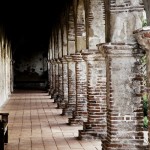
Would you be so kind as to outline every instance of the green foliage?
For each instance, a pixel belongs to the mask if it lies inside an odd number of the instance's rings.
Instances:
[[[148,117],[147,119],[148,111],[148,94],[145,92],[142,97],[143,99],[143,105],[144,117],[143,124],[144,128],[148,128]]]
[[[146,115],[144,118],[143,124],[144,122],[144,128],[148,128],[148,119]]]
[[[145,19],[143,19],[142,23],[142,27],[148,26],[147,25],[147,20]]]
[[[148,98],[146,93],[144,93],[143,96],[143,106],[144,116],[147,116],[148,108]]]
[[[148,128],[148,117],[147,119],[148,113],[148,93],[146,92],[144,92],[142,97],[143,101],[143,109],[144,117],[143,124],[144,128]],[[147,78],[146,65],[147,61],[146,54],[141,58],[140,62],[142,65],[143,79],[144,79],[143,81],[145,88],[146,86]],[[143,18],[143,27],[146,26],[147,26],[147,20],[146,19],[144,20]]]
[[[146,64],[146,55],[145,55],[140,59],[142,60],[140,60],[143,65]]]
[[[148,95],[145,91],[145,93],[143,93],[143,98],[142,96],[143,100],[143,101],[147,102],[148,100]]]

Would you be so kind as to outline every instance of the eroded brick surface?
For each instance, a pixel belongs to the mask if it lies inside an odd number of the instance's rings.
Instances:
[[[139,57],[136,52],[132,51],[133,47],[128,45],[103,45],[103,51],[106,55],[106,63],[107,85],[107,136],[105,142],[103,140],[103,148],[107,150],[116,148],[117,149],[125,149],[123,150],[129,149],[142,148],[143,142],[143,114],[141,94],[143,85],[143,82],[140,70],[137,69],[140,68],[140,64],[137,63],[137,57]]]
[[[76,63],[76,108],[73,114],[73,117],[71,118],[69,118],[69,123],[72,124],[77,124],[82,123],[87,120],[87,71],[86,73],[87,69],[87,65],[86,63],[82,58],[82,57],[81,53],[77,53],[79,54],[72,55],[73,58]]]
[[[62,58],[61,60],[62,64],[62,76],[63,88],[62,86],[63,92],[63,99],[60,99],[62,100],[57,103],[58,104],[58,108],[64,108],[66,103],[68,102],[68,64],[66,60],[64,59],[66,58]]]
[[[63,110],[63,114],[66,115],[72,116],[73,111],[75,110],[76,104],[76,76],[75,63],[72,58],[71,56],[67,56],[65,57],[68,63],[68,103],[66,103],[65,108]]]
[[[88,115],[87,122],[84,122],[83,127],[83,131],[82,129],[79,133],[79,138],[82,139],[92,139],[99,138],[99,136],[105,136],[106,134],[107,125],[106,118],[106,69],[105,60],[103,56],[97,52],[98,53],[86,52],[88,53],[83,53],[83,58],[86,62],[87,61],[88,66],[87,70],[88,70],[87,74],[88,78],[88,83],[87,94],[88,94],[87,98],[88,102],[87,105]]]

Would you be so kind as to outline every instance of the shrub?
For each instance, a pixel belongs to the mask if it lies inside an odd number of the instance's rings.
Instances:
[[[144,122],[144,128],[148,128],[148,119],[146,115],[144,118],[143,124]]]
[[[147,116],[148,108],[148,98],[147,93],[144,93],[143,96],[143,106],[144,116]]]
[[[147,93],[144,93],[142,99],[143,97],[143,109],[144,115],[143,126],[146,130],[148,127],[148,117],[147,119],[148,111],[148,97]]]

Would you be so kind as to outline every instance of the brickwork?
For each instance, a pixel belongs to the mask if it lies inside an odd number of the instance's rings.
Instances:
[[[108,29],[111,29],[107,32],[109,32],[110,38],[111,43],[122,43],[131,44],[135,44],[135,39],[133,35],[133,31],[142,27],[143,13],[143,3],[139,0],[110,0],[110,8],[107,8],[110,10],[110,14],[108,14],[110,19],[109,25]]]
[[[107,124],[106,119],[106,69],[105,60],[103,56],[99,53],[90,51],[91,52],[84,52],[83,54],[83,58],[88,64],[88,73],[87,71],[88,77],[88,88],[87,92],[88,96],[87,95],[88,102],[87,106],[88,112],[88,117],[87,122],[84,122],[83,126],[83,130],[80,130],[79,133],[79,139],[95,139],[100,137],[98,136],[102,136],[106,135]]]
[[[75,72],[75,63],[72,59],[70,55],[71,53],[75,53],[75,28],[74,24],[75,26],[74,20],[75,22],[74,17],[74,8],[72,5],[69,10],[68,19],[68,31],[67,38],[68,36],[67,41],[68,39],[67,45],[68,53],[66,54],[69,54],[64,56],[68,64],[68,102],[66,104],[64,109],[63,110],[63,114],[65,115],[72,116],[72,112],[75,110],[76,100],[76,81],[75,77],[76,79]]]
[[[147,86],[148,92],[147,90],[148,96],[148,100],[149,102],[150,95],[149,91],[150,87],[150,27],[146,27],[146,29],[144,28],[139,29],[134,32],[136,38],[140,46],[140,48],[142,48],[145,52],[146,50],[146,60],[147,64],[145,65],[147,65],[146,69],[147,77]],[[150,122],[148,125],[148,143],[149,143],[148,147],[150,150]],[[148,108],[148,120],[150,120],[150,105]]]
[[[50,60],[48,56],[47,61],[47,66],[48,70],[47,68],[48,76],[47,89],[48,93],[50,90],[50,74],[51,70],[50,65]]]
[[[51,91],[53,90],[53,70],[54,72],[53,67],[53,63],[51,59],[50,62],[51,70],[50,79],[51,77],[50,81],[51,79],[50,90],[49,94],[51,95]]]
[[[47,86],[48,90],[47,88],[48,93],[50,93],[51,83],[51,66],[49,57],[47,61],[48,69],[48,86],[47,84],[48,88]]]
[[[54,98],[54,102],[57,103],[59,92],[59,85],[60,87],[59,82],[59,61],[57,58],[55,61],[55,89],[53,95],[52,93],[52,98]]]
[[[58,62],[58,81],[59,79],[58,83],[59,81],[58,90],[58,95],[57,102],[58,102],[63,100],[63,66],[61,60],[61,59],[63,55],[63,50],[62,52],[63,46],[63,42],[62,38],[63,34],[62,28],[59,28],[58,39],[58,48],[59,50],[57,62]]]
[[[52,71],[51,80],[52,80],[50,92],[51,97],[53,98],[52,95],[54,93],[55,87],[55,64],[54,60],[51,60],[51,67]]]
[[[82,0],[78,0],[77,6],[77,10],[75,11],[78,11],[74,14],[76,14],[76,52],[79,52],[79,54],[81,50],[86,49],[86,32],[85,21],[86,23],[85,18],[85,8],[84,1]]]
[[[72,54],[73,59],[76,63],[76,108],[73,114],[73,117],[71,118],[69,118],[69,124],[73,125],[76,124],[81,124],[84,122],[82,121],[87,121],[87,65],[85,61],[83,59],[81,53],[76,53],[78,54]]]
[[[67,102],[68,104],[68,65],[66,60],[64,57],[61,59],[62,65],[62,74],[63,88],[62,86],[63,90],[63,99],[56,104],[58,104],[58,108],[64,108],[66,104]]]
[[[56,91],[56,73],[55,72],[56,68],[56,64],[55,60],[52,60],[52,67],[53,71],[52,78],[52,83],[53,87],[52,85],[53,88],[51,90],[51,98],[54,98],[54,94]]]
[[[87,28],[86,26],[88,33],[87,38],[88,48],[89,46],[89,51],[93,49],[97,49],[96,45],[100,43],[105,43],[105,27],[106,29],[105,24],[106,24],[105,21],[106,17],[105,16],[105,12],[104,1],[106,0],[89,0],[85,2],[87,3],[86,6],[86,12],[88,23],[87,21],[88,27],[86,24]],[[98,12],[100,13],[97,13]]]
[[[139,71],[140,66],[137,62],[137,58],[141,57],[138,51],[133,51],[133,47],[128,45],[115,45],[108,44],[104,45],[102,50],[105,55],[106,59],[107,86],[107,136],[105,142],[103,140],[102,146],[104,150],[108,150],[119,149],[124,150],[131,149],[129,150],[136,149],[143,149],[143,114],[141,94],[142,90],[143,82],[141,75],[140,69]]]
[[[73,61],[71,56],[65,56],[66,59],[68,63],[68,88],[69,86],[68,91],[68,102],[63,110],[63,114],[66,115],[72,116],[72,112],[75,110],[76,102],[76,81],[75,66],[75,62]]]
[[[67,42],[68,46],[68,55],[76,53],[75,52],[75,22],[74,24],[75,18],[74,20],[73,6],[71,6],[69,14],[68,25],[68,44]]]
[[[61,61],[59,59],[58,62],[58,75],[59,81],[58,90],[59,88],[58,93],[58,97],[57,102],[64,100],[63,99],[63,66]]]

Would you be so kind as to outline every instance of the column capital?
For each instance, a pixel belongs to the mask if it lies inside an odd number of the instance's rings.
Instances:
[[[61,64],[62,63],[60,59],[58,59],[56,60],[57,64]]]
[[[102,43],[104,44],[98,44],[97,46],[99,51],[106,57],[106,56],[113,57],[129,57],[136,56],[142,54],[137,47],[137,45],[135,44],[131,45],[133,44],[122,44],[118,43],[120,44],[106,43]]]
[[[57,64],[58,59],[56,58],[54,59],[53,60],[53,64]]]
[[[51,63],[49,64],[54,64],[55,62],[54,58],[53,60],[52,58],[49,62]]]
[[[82,51],[82,56],[85,61],[95,61],[104,60],[104,58],[102,54],[96,49],[92,49],[94,50],[88,50]]]
[[[147,27],[144,27],[134,31],[133,34],[134,34],[137,41],[142,49],[149,51],[150,49],[150,26],[145,26]]]
[[[75,62],[83,62],[84,61],[82,55],[82,53],[80,52],[78,52],[74,54],[70,54],[70,55]]]
[[[65,58],[65,56],[68,56],[66,55],[59,59],[60,61],[60,62],[64,63],[68,63],[67,62]]]
[[[49,60],[48,58],[47,63],[50,63],[50,59]]]
[[[74,61],[71,55],[68,55],[64,56],[67,62],[73,62]]]
[[[54,59],[55,63],[58,63],[59,59],[57,58]]]

